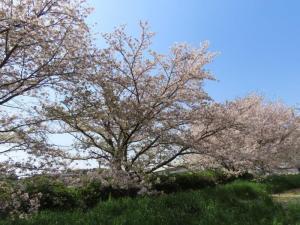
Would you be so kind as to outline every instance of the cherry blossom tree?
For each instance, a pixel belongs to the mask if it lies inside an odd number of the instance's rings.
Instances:
[[[90,10],[84,6],[84,1],[70,0],[2,0],[0,3],[0,155],[13,151],[41,149],[46,137],[42,131],[41,122],[38,117],[30,107],[34,101],[32,98],[44,94],[44,95],[51,94],[50,87],[67,80],[74,75],[78,75],[87,64],[88,60],[93,54],[89,29],[84,21]]]
[[[205,69],[205,65],[211,61],[215,54],[207,52],[207,42],[197,48],[193,48],[185,44],[177,44],[171,48],[169,55],[159,54],[150,49],[153,34],[148,31],[147,24],[141,23],[141,33],[139,38],[134,38],[126,34],[123,26],[112,33],[103,35],[108,47],[99,51],[100,57],[95,62],[94,70],[74,80],[74,85],[70,85],[66,94],[61,101],[50,104],[44,104],[44,115],[53,121],[58,121],[60,125],[59,133],[65,132],[73,136],[76,141],[72,147],[77,150],[75,154],[70,153],[68,157],[74,160],[96,159],[102,166],[107,166],[120,173],[122,171],[139,174],[147,174],[178,161],[180,157],[193,151],[194,143],[199,142],[227,127],[220,120],[212,125],[214,121],[210,121],[210,114],[205,114],[210,104],[210,98],[203,89],[203,81],[214,79],[209,72]],[[190,129],[192,124],[207,116],[205,121],[207,126],[195,135]]]
[[[165,167],[180,165],[186,161],[203,166],[211,164],[231,170],[252,169],[266,171],[282,164],[297,164],[299,145],[299,117],[293,109],[279,102],[266,102],[262,97],[254,95],[224,103],[213,102],[203,88],[204,81],[215,79],[206,69],[206,65],[212,61],[214,54],[209,52],[207,43],[203,43],[198,49],[185,44],[175,44],[170,50],[170,54],[160,54],[151,49],[153,33],[149,32],[147,23],[140,23],[141,32],[138,38],[127,35],[124,27],[117,28],[114,32],[102,35],[108,46],[100,50],[93,46],[90,32],[84,20],[90,11],[82,0],[2,0],[0,4],[0,158],[3,154],[19,151],[26,152],[26,158],[32,163],[18,164],[20,168],[28,169],[37,162],[34,169],[83,160],[95,160],[102,166],[110,168],[118,174],[135,174],[139,176],[151,173]],[[48,137],[53,134],[61,135],[67,134],[73,137],[74,142],[70,149],[64,148],[49,142]],[[8,171],[7,162],[4,171]]]
[[[202,166],[209,166],[222,167],[230,171],[238,171],[271,172],[281,167],[291,167],[295,168],[299,162],[299,143],[300,137],[299,128],[299,117],[296,112],[292,107],[287,106],[280,102],[266,102],[263,97],[256,95],[251,95],[218,106],[226,112],[226,118],[232,120],[233,125],[228,129],[222,131],[209,139],[205,145],[199,147],[207,150],[204,154],[194,155],[187,158],[188,163],[197,167]],[[201,126],[201,122],[200,125],[196,125],[193,129],[197,131]]]

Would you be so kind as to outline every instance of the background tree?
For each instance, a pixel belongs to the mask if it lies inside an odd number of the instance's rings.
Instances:
[[[229,129],[225,130],[210,138],[205,146],[200,146],[207,150],[206,155],[195,155],[188,158],[189,163],[196,165],[208,166],[210,164],[214,164],[214,166],[220,166],[230,171],[250,171],[271,172],[282,167],[288,167],[295,168],[299,161],[299,139],[300,135],[299,130],[299,117],[294,109],[279,102],[266,102],[261,96],[255,95],[251,95],[244,98],[238,99],[234,101],[219,105],[225,112],[227,119],[231,118],[233,125]],[[199,130],[199,124],[192,129]]]

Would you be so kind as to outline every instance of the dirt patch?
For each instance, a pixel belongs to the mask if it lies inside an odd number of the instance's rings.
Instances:
[[[300,203],[300,189],[294,189],[292,190],[278,194],[276,194],[272,195],[272,198],[276,201],[284,203]]]

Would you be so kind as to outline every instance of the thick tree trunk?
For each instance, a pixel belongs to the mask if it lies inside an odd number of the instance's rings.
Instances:
[[[118,171],[124,171],[124,167],[125,168],[123,164],[123,152],[125,152],[121,149],[117,149],[115,152],[114,156],[113,157],[112,164],[111,166],[113,170]]]

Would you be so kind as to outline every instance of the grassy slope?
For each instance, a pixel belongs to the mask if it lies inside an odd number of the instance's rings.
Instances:
[[[83,225],[149,225],[222,225],[300,225],[300,205],[293,205],[284,210],[281,206],[273,202],[267,193],[265,185],[240,181],[215,188],[209,188],[197,191],[193,191],[178,193],[157,197],[149,197],[132,199],[126,198],[104,202],[85,213],[80,211],[66,212],[43,212],[26,221],[24,220],[14,220],[0,221],[0,225]]]

